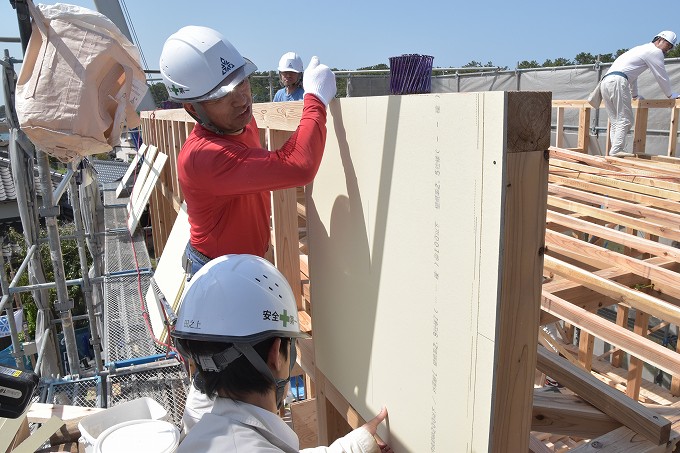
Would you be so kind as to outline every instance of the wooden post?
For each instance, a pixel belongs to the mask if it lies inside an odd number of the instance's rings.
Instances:
[[[628,328],[629,307],[618,303],[617,308],[617,313],[616,324],[624,328]],[[617,349],[611,356],[611,362],[612,366],[617,367],[621,367],[621,363],[624,353],[621,349]]]
[[[635,119],[633,139],[633,153],[638,154],[645,154],[646,141],[648,117],[649,109],[646,107],[640,107],[638,100],[637,102],[637,108],[635,111]]]
[[[671,109],[671,118],[669,130],[669,142],[668,146],[667,155],[671,157],[677,157],[677,143],[678,139],[677,135],[678,131],[678,126],[680,114],[680,108],[677,108],[677,102],[675,107]]]
[[[297,188],[292,188],[274,191],[272,195],[273,201],[272,213],[273,221],[273,238],[276,266],[287,279],[295,295],[298,311],[302,310],[302,296],[300,276],[300,266],[297,213]],[[270,151],[280,148],[293,133],[289,131],[270,130],[269,143]]]
[[[585,106],[580,107],[579,116],[578,143],[578,151],[582,152],[587,154],[588,150],[591,109]]]
[[[631,356],[630,361],[628,378],[626,390],[626,394],[636,401],[639,397],[640,389],[642,378],[642,372],[644,364],[638,357]],[[636,309],[636,314],[634,330],[635,333],[643,337],[647,337],[649,318],[649,314]]]
[[[589,333],[581,329],[579,337],[579,351],[578,358],[579,362],[586,370],[590,371],[592,367],[594,344],[595,337]]]
[[[564,148],[565,143],[564,132],[564,107],[557,107],[556,118],[556,147],[560,148]]]

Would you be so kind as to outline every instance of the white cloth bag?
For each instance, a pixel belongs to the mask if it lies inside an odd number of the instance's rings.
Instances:
[[[63,161],[73,161],[83,156],[106,152],[119,144],[123,127],[134,128],[141,124],[136,109],[147,88],[137,49],[106,16],[88,9],[68,4],[40,5],[36,8],[30,0],[28,4],[33,19],[33,28],[18,80],[16,94],[16,107],[21,128],[37,147]]]

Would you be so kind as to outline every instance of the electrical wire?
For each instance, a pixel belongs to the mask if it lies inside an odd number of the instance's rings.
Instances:
[[[183,359],[174,346],[170,343],[170,335],[167,336],[168,341],[164,342],[157,339],[153,331],[150,320],[148,311],[144,303],[144,296],[142,291],[141,274],[133,238],[132,233],[128,231],[134,259],[137,278],[137,287],[141,310],[144,321],[148,331],[154,343],[167,349],[167,353],[171,352],[175,352],[175,355],[181,362]],[[137,167],[135,167],[133,175],[133,189],[129,197],[132,198],[134,193],[134,187],[136,186],[137,174]],[[127,212],[126,225],[129,221],[130,211]],[[167,314],[163,313],[163,314],[167,322]],[[144,162],[141,158],[139,162]]]
[[[125,0],[119,0],[124,14],[128,24],[130,32],[132,36],[134,43],[138,48],[144,69],[148,71],[149,67],[146,60],[139,40],[137,35],[133,24],[131,15],[130,15],[126,5]]]

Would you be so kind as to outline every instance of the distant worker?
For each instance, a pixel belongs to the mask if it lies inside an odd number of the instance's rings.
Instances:
[[[278,67],[280,81],[283,87],[276,92],[273,101],[276,102],[302,100],[305,92],[303,85],[303,64],[300,56],[293,52],[287,52],[280,59]]]
[[[644,99],[638,92],[637,78],[647,69],[651,71],[665,96],[675,100],[679,95],[671,90],[670,80],[665,68],[664,57],[676,44],[676,34],[671,31],[662,31],[655,36],[652,42],[632,48],[618,57],[600,82],[600,92],[611,123],[610,141],[612,145],[608,155],[620,157],[634,155],[625,151],[626,137],[632,126],[634,118],[631,99]]]
[[[296,339],[306,337],[300,332],[295,299],[286,278],[268,261],[252,255],[230,255],[215,259],[203,267],[189,283],[172,336],[181,354],[197,363],[200,376],[200,391],[215,399],[210,411],[205,413],[179,446],[178,452],[299,452],[299,440],[296,434],[278,415],[296,358]],[[384,407],[375,418],[328,446],[301,450],[305,452],[341,452],[390,453],[392,449],[374,437],[378,426],[388,415]]]
[[[184,262],[189,277],[211,259],[228,254],[251,254],[264,257],[270,245],[270,191],[307,185],[314,178],[321,162],[326,136],[326,107],[336,94],[335,76],[326,65],[320,64],[317,56],[311,59],[304,82],[306,92],[302,116],[298,128],[281,148],[272,152],[262,148],[257,125],[252,112],[252,95],[249,77],[257,68],[252,62],[244,58],[222,34],[210,28],[199,26],[188,26],[182,28],[166,40],[160,58],[160,72],[171,99],[182,103],[183,107],[197,122],[178,155],[178,180],[186,202],[191,237],[185,251]]]

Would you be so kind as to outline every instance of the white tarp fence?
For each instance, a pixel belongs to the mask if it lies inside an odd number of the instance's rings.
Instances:
[[[463,74],[432,77],[432,93],[491,91],[551,91],[554,100],[585,100],[608,69],[610,64],[574,66],[514,71],[498,71],[481,74]],[[646,154],[665,154],[668,146],[668,133],[671,113],[670,109],[649,109]],[[355,97],[366,96],[389,95],[389,74],[364,76],[349,75],[348,80],[348,96]],[[591,131],[589,147],[589,154],[604,155],[608,117],[605,108],[593,110],[591,114]],[[638,79],[639,93],[646,99],[666,99],[650,71],[645,71]],[[565,147],[577,147],[578,109],[565,109]],[[680,92],[680,58],[666,59],[666,68],[670,78],[673,91]],[[632,137],[628,136],[627,151],[632,150]],[[553,127],[555,123],[555,110],[553,110]],[[552,145],[556,141],[553,133]]]

